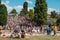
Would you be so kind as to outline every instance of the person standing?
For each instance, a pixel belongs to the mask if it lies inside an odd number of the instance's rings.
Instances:
[[[50,35],[51,33],[51,25],[47,26],[47,30],[46,28],[47,31],[47,35]]]
[[[55,24],[53,28],[54,36],[56,35],[57,26]]]

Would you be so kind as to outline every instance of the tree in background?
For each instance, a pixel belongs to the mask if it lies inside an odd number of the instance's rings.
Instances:
[[[21,16],[27,15],[28,13],[28,2],[24,2],[23,7],[23,8],[20,13]]]
[[[3,4],[1,4],[1,0],[0,1],[0,25],[2,26],[7,24],[7,9],[5,5]]]
[[[60,26],[60,17],[59,17],[56,22],[57,26]]]
[[[32,19],[33,19],[34,15],[34,13],[33,9],[30,9],[29,12],[29,18]]]
[[[19,15],[22,16],[26,15],[24,13],[24,9],[21,10]]]
[[[34,9],[34,21],[37,22],[38,26],[40,26],[46,22],[47,20],[47,5],[46,0],[36,0],[35,6]]]
[[[51,14],[51,18],[57,18],[58,16],[58,15],[56,11],[52,11]]]
[[[1,4],[1,0],[0,0],[0,4]]]
[[[17,9],[13,9],[10,13],[11,14],[18,14],[16,10]]]

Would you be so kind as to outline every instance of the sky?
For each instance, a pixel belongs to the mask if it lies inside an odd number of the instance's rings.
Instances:
[[[35,0],[2,0],[2,4],[5,4],[7,8],[8,12],[10,12],[14,7],[16,9],[18,13],[20,12],[23,7],[23,3],[26,1],[28,2],[28,10],[31,9],[33,9],[35,5]],[[54,10],[57,12],[60,12],[60,0],[46,0],[48,7],[48,11],[47,12],[49,13]]]

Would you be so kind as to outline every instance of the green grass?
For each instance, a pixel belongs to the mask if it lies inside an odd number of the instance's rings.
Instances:
[[[21,39],[15,38],[0,38],[0,40],[60,40],[60,36],[34,36],[36,37],[24,38],[19,38]]]

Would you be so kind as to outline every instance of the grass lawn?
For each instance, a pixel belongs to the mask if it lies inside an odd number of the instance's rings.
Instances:
[[[24,38],[19,38],[21,39],[15,38],[1,38],[0,36],[0,40],[60,40],[60,36],[34,36],[36,37]]]

